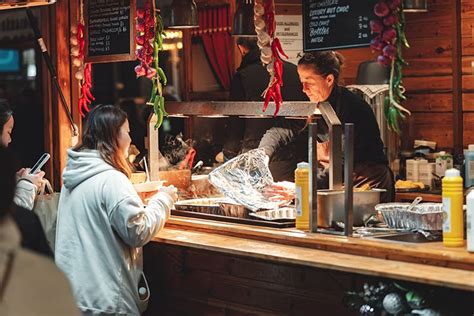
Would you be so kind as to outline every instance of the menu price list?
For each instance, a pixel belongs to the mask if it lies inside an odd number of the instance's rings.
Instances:
[[[88,10],[88,19],[87,23],[88,39],[88,56],[96,56],[120,54],[130,54],[130,1],[118,0],[87,0]]]
[[[375,0],[359,0],[355,1],[349,0],[325,0],[321,1],[309,0],[303,0],[304,24],[304,51],[335,49],[366,46],[370,46],[371,34],[369,21],[375,17],[373,13],[373,8],[375,4]]]

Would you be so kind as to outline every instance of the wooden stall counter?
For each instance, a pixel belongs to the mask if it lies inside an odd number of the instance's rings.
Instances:
[[[164,243],[263,259],[269,259],[274,261],[357,273],[399,279],[474,291],[474,254],[467,252],[466,247],[454,248],[447,248],[440,242],[417,244],[368,238],[361,238],[322,234],[312,234],[294,229],[278,229],[175,217],[171,219],[166,228],[154,238],[154,241]]]
[[[164,314],[186,314],[190,309],[199,314],[228,314],[221,311],[231,311],[237,314],[293,314],[304,315],[314,313],[314,307],[324,315],[347,315],[348,311],[342,302],[345,291],[356,288],[361,289],[363,283],[382,279],[401,280],[446,291],[446,298],[452,295],[459,299],[459,305],[468,304],[467,309],[474,309],[471,302],[474,297],[474,254],[467,253],[466,248],[446,248],[439,242],[416,244],[322,234],[310,234],[294,229],[279,229],[210,221],[188,218],[172,217],[165,227],[145,249],[145,268],[152,277],[152,294],[154,284],[159,295],[170,299],[172,303],[159,303],[152,301],[151,310],[165,309]],[[176,310],[178,302],[184,307]]]

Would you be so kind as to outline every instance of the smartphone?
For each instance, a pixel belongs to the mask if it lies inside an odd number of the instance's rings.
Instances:
[[[34,174],[38,172],[50,158],[50,154],[48,153],[44,153],[34,165],[31,169],[29,173],[32,174]]]

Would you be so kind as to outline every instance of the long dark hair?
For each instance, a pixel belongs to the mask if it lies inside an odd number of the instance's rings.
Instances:
[[[13,113],[13,111],[5,100],[0,99],[0,135],[3,131],[4,125],[5,125],[8,120],[9,120]]]
[[[337,85],[340,75],[341,71],[341,67],[344,63],[344,59],[342,55],[334,51],[318,51],[314,52],[308,52],[303,55],[298,62],[298,66],[302,65],[303,66],[310,68],[316,73],[320,75],[324,78],[331,74],[334,76],[335,82]]]
[[[0,147],[0,193],[0,222],[8,212],[10,212],[12,207],[16,184],[15,179],[15,170],[16,170],[13,157],[11,153],[5,148]]]
[[[82,143],[78,145],[73,149],[76,151],[80,151],[84,149],[91,149],[98,150],[102,159],[109,164],[129,177],[131,174],[131,169],[129,164],[123,155],[119,152],[118,139],[120,129],[127,119],[127,114],[119,108],[113,105],[98,105],[88,115],[83,131],[82,139]]]

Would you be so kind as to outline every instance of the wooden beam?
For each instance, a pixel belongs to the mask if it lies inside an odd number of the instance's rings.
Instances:
[[[43,115],[44,137],[44,147],[45,151],[51,154],[53,158],[48,161],[45,166],[44,169],[46,173],[46,178],[49,179],[53,187],[56,188],[56,178],[53,165],[54,157],[53,121],[52,104],[51,77],[41,56],[39,56],[39,74],[41,77],[41,88],[43,92],[42,96],[43,100],[43,109],[44,117]],[[51,31],[50,21],[52,21],[52,10],[50,6],[48,9],[41,9],[41,19],[40,30],[43,35],[43,39],[47,48],[50,49],[52,45],[51,42]],[[34,50],[40,55],[39,49]]]
[[[455,0],[452,11],[452,23],[453,27],[452,34],[452,45],[453,51],[452,56],[453,78],[452,87],[453,85],[453,151],[455,159],[457,163],[462,163],[463,147],[463,124],[462,101],[462,49],[461,26],[461,6],[462,8],[461,0]]]
[[[69,48],[70,28],[70,6],[71,2],[77,3],[77,0],[71,1],[61,1],[57,2],[53,11],[53,17],[51,20],[50,31],[52,42],[52,47],[51,52],[53,64],[56,64],[58,82],[63,94],[70,109],[71,109],[71,60]],[[53,141],[54,150],[52,156],[53,158],[55,190],[59,190],[61,183],[61,175],[66,163],[67,155],[67,151],[72,145],[72,138],[73,136],[72,129],[67,116],[61,103],[58,91],[52,88],[52,107],[53,121],[52,125]],[[51,80],[49,81],[50,88],[52,86]]]

